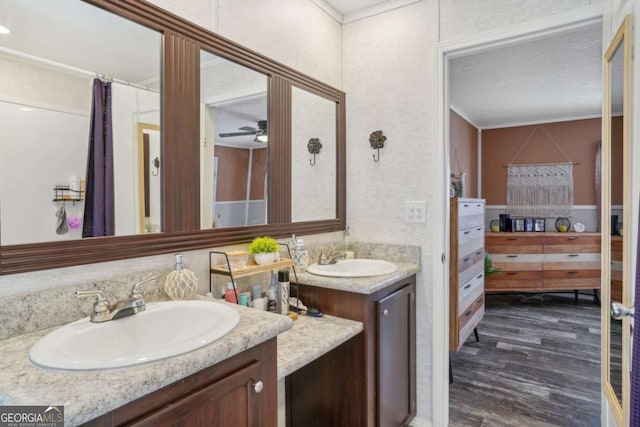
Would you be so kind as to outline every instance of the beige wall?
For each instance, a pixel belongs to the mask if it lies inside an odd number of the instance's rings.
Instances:
[[[457,174],[462,173],[466,173],[464,194],[465,197],[478,197],[478,129],[454,111],[450,109],[450,162],[451,172]]]

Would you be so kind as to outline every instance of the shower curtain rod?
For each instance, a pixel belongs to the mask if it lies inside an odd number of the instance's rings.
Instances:
[[[10,49],[4,47],[0,47],[0,52],[4,53],[8,55],[17,57],[31,61],[40,63],[57,68],[62,69],[72,74],[81,76],[92,77],[117,83],[157,93],[159,93],[159,90],[148,87],[150,86],[145,86],[112,77],[106,75],[93,72],[76,67],[56,62],[57,61],[50,60]]]

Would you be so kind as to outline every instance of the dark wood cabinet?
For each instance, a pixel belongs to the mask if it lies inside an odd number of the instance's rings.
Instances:
[[[154,427],[175,426],[192,427],[207,426],[234,427],[273,426],[277,425],[277,401],[276,338],[266,342],[141,398],[85,424],[89,426],[119,426]]]
[[[392,284],[379,291],[368,295],[310,286],[300,286],[301,298],[306,304],[320,308],[324,313],[363,322],[364,332],[290,375],[286,380],[287,402],[287,425],[292,427],[303,426],[397,426],[408,425],[416,413],[415,304],[415,275]]]

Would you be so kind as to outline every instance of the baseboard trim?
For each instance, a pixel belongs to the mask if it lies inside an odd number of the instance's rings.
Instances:
[[[425,420],[417,417],[411,422],[410,426],[413,427],[433,427],[432,422],[428,420]]]

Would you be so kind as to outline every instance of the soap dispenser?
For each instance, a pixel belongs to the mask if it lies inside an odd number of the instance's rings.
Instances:
[[[175,270],[168,274],[165,281],[164,289],[167,294],[172,300],[189,299],[196,295],[197,287],[197,278],[193,272],[185,268],[183,262],[181,254],[177,254],[176,259]]]

